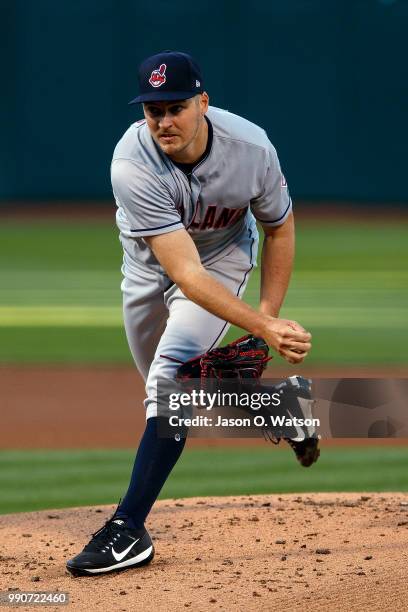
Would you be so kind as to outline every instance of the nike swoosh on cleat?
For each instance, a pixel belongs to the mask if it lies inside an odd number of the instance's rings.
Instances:
[[[139,540],[140,539],[136,540],[130,545],[130,546],[120,553],[118,553],[115,551],[113,547],[112,548],[111,550],[112,554],[116,561],[121,561],[130,551],[133,547]]]
[[[306,436],[305,435],[301,427],[297,425],[293,424],[294,428],[295,427],[298,437],[296,438],[291,438],[296,441],[300,441],[304,440]],[[289,408],[287,411],[291,418],[294,419],[294,415],[290,412]]]

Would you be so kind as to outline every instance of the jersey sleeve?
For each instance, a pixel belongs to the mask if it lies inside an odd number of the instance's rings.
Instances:
[[[251,210],[257,220],[262,224],[270,226],[278,226],[284,223],[290,213],[292,208],[292,204],[287,184],[284,176],[281,170],[280,165],[276,151],[271,144],[268,153],[267,166],[263,189],[259,196],[251,200]]]
[[[114,196],[118,206],[123,209],[129,222],[131,235],[135,237],[144,237],[162,234],[184,228],[181,218],[169,189],[151,170],[128,159],[116,159],[112,161],[111,172],[111,179]]]

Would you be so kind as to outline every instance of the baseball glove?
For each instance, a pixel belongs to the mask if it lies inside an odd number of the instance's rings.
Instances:
[[[251,335],[246,335],[234,341],[223,347],[213,349],[204,354],[190,360],[181,365],[178,369],[176,379],[183,382],[193,379],[214,379],[218,380],[227,379],[235,379],[240,380],[245,379],[260,380],[267,363],[273,357],[268,357],[269,348],[263,339],[255,337]]]

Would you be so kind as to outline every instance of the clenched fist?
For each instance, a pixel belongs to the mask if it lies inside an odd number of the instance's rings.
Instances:
[[[285,359],[290,363],[295,364],[301,363],[304,360],[311,348],[311,334],[304,329],[300,324],[295,321],[283,319],[276,319],[269,316],[262,336],[271,347]]]

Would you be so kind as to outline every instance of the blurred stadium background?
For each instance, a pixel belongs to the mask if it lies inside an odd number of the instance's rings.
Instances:
[[[0,361],[2,426],[0,433],[0,485],[4,493],[0,512],[116,501],[127,482],[133,450],[93,449],[92,435],[83,450],[55,450],[51,433],[38,443],[38,430],[48,425],[35,416],[45,400],[51,406],[54,431],[67,408],[75,414],[80,396],[67,407],[64,388],[50,391],[47,373],[75,368],[133,372],[121,321],[120,269],[121,253],[114,221],[115,208],[110,187],[109,168],[113,147],[130,123],[141,117],[141,110],[126,104],[137,92],[136,67],[142,58],[165,48],[190,51],[201,63],[212,104],[239,114],[263,126],[276,146],[294,199],[297,218],[297,252],[295,272],[282,315],[297,319],[314,333],[314,347],[307,364],[316,373],[330,371],[406,376],[407,316],[407,127],[408,85],[406,62],[408,3],[404,0],[256,1],[249,11],[247,2],[157,2],[143,6],[129,0],[90,0],[56,3],[49,0],[4,0],[1,4],[0,32],[6,52],[2,54],[3,93],[0,104],[4,119],[0,151]],[[289,453],[262,448],[223,449],[188,449],[163,492],[163,496],[300,490],[407,490],[403,475],[408,456],[407,447],[326,448],[323,460],[306,474],[298,469]],[[10,415],[29,373],[43,381],[42,394],[25,386],[25,403],[18,429],[10,438]],[[256,306],[259,278],[255,271],[245,298]],[[135,426],[133,445],[127,435],[116,439],[116,448],[136,446],[140,430]],[[112,389],[111,404],[116,429],[121,430],[120,411]],[[373,474],[372,463],[381,452],[382,469]],[[212,472],[207,482],[202,472],[203,464]],[[142,409],[138,398],[132,398],[135,412]],[[233,328],[227,340],[241,332]]]

